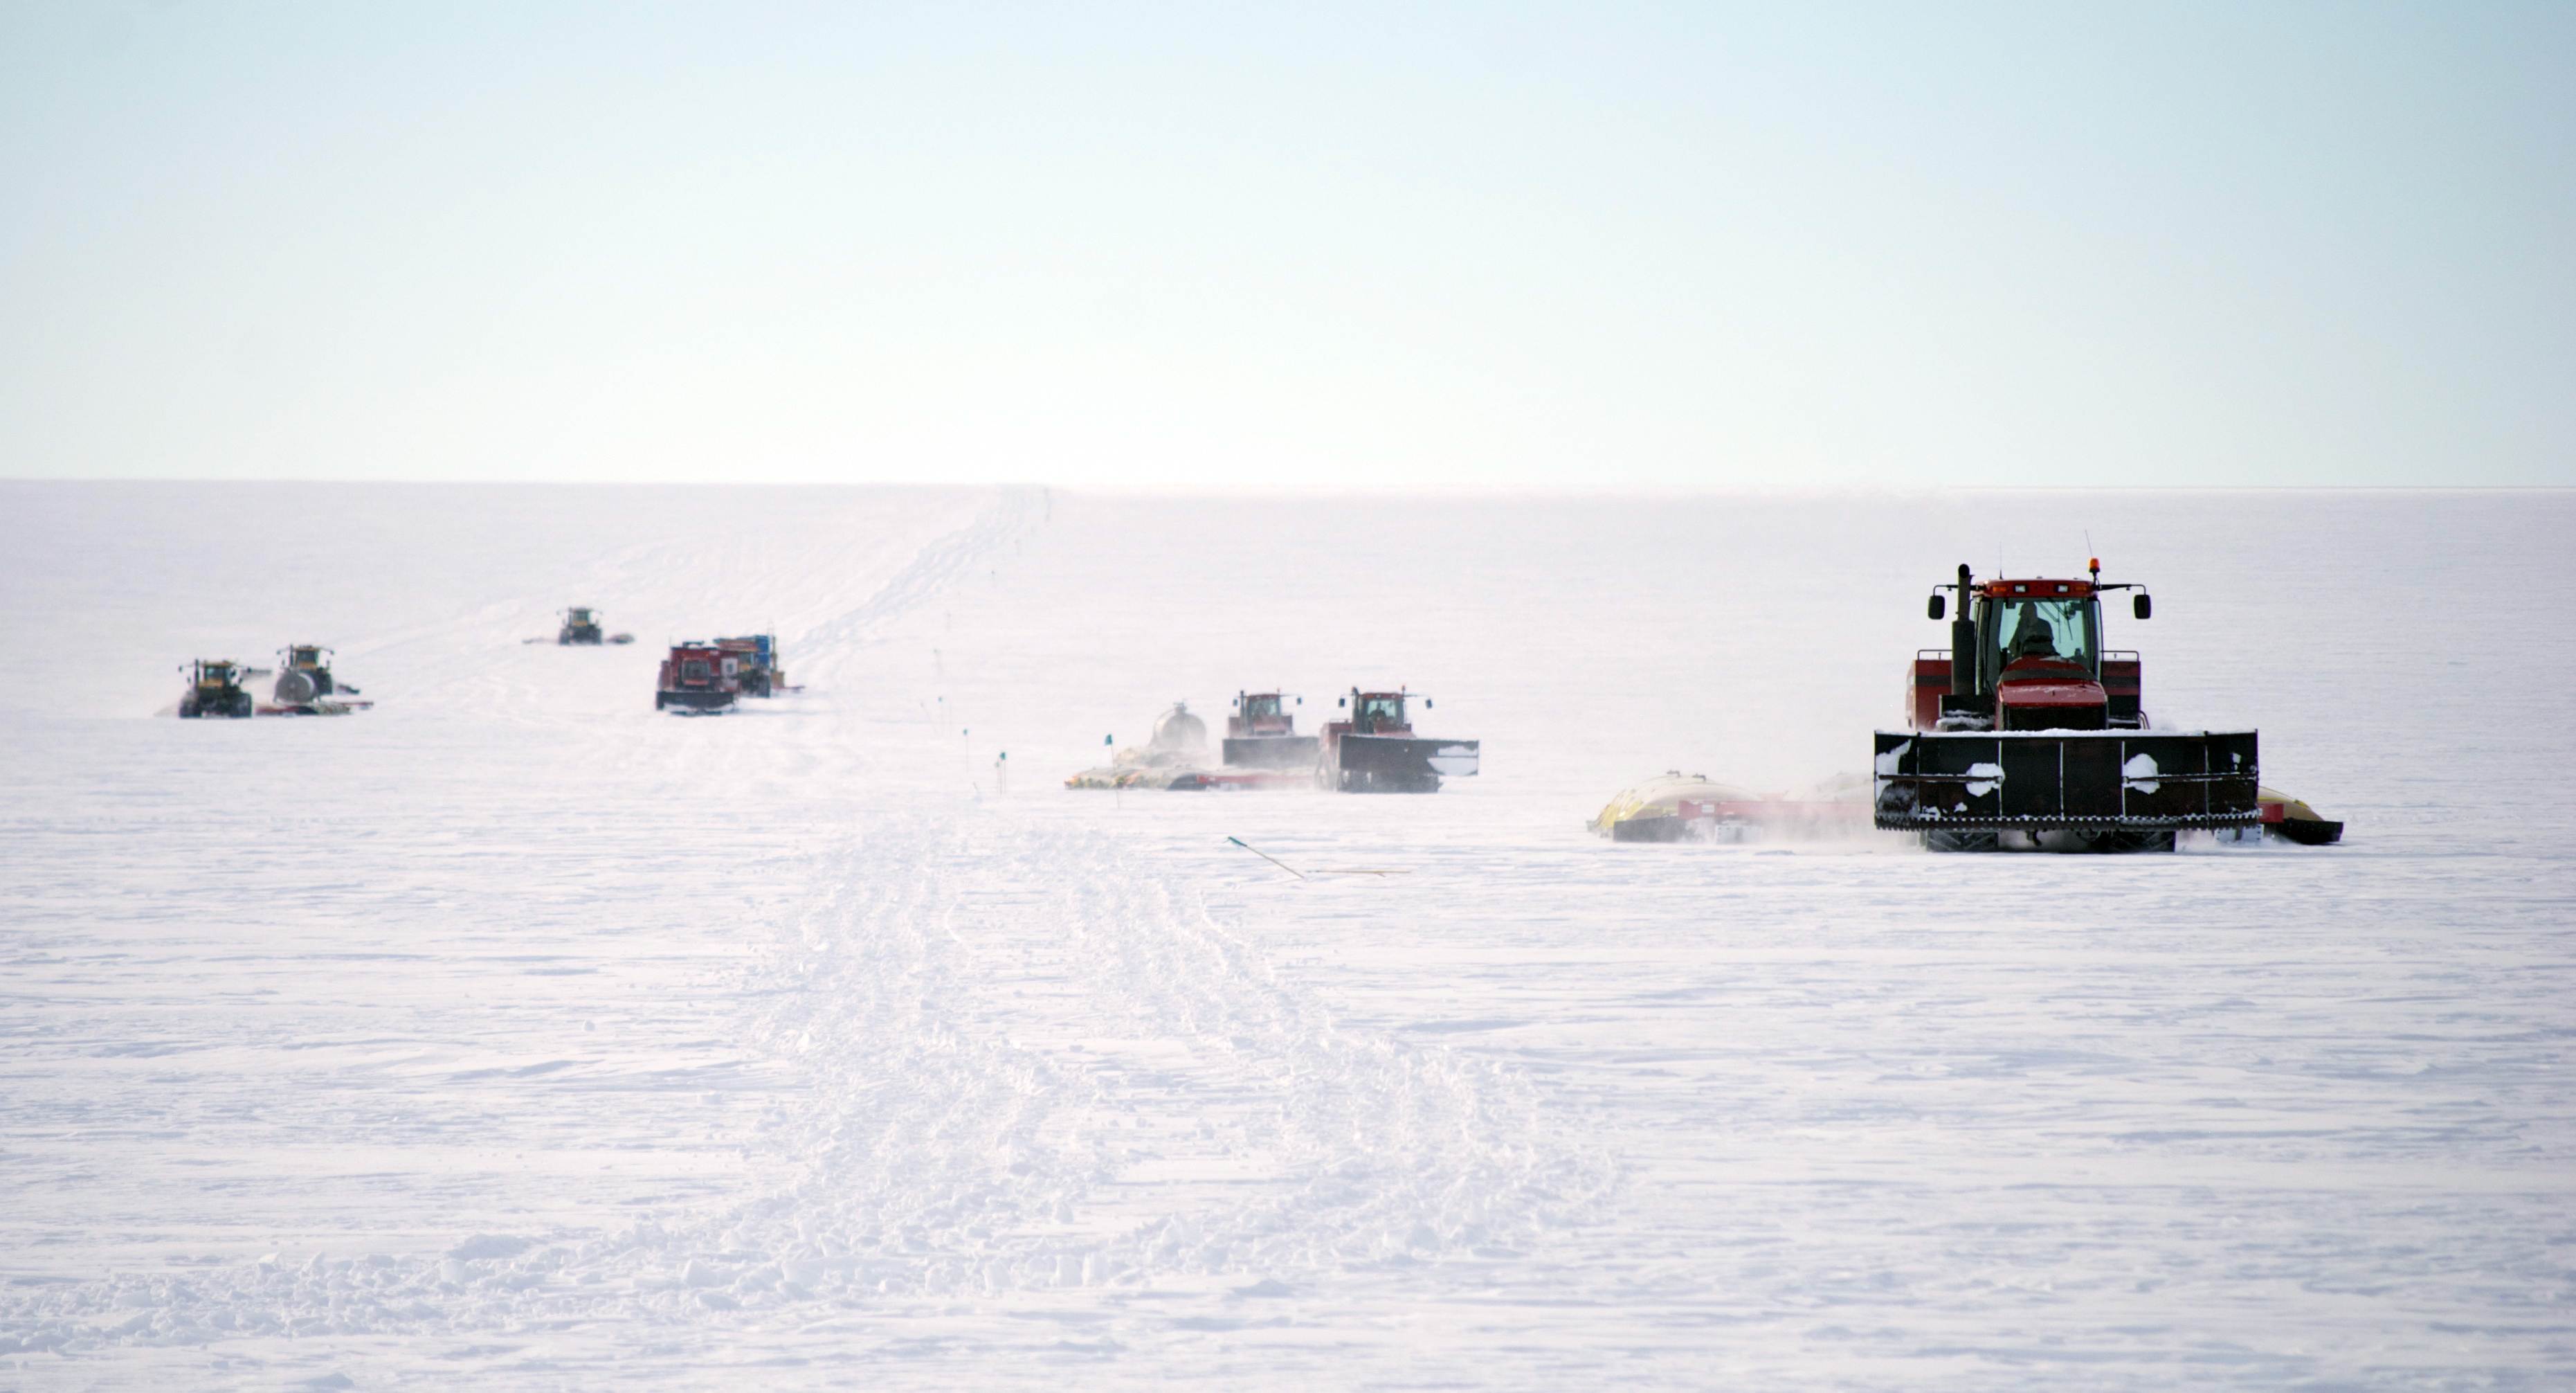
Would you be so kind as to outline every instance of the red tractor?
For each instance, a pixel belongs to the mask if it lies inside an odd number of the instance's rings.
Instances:
[[[1336,704],[1349,712],[1348,718],[1326,723],[1316,768],[1318,787],[1334,791],[1367,792],[1436,792],[1443,777],[1463,777],[1478,774],[1481,742],[1415,738],[1405,712],[1410,692],[1363,692],[1355,687]],[[1429,698],[1422,699],[1426,710],[1433,705]]]
[[[733,705],[739,696],[741,658],[712,643],[684,643],[675,645],[660,666],[656,710],[677,708],[689,713],[720,710]]]
[[[1228,767],[1287,768],[1311,767],[1316,760],[1320,741],[1314,736],[1297,736],[1294,731],[1294,716],[1287,707],[1290,701],[1302,706],[1302,699],[1276,692],[1238,694],[1222,745],[1222,763]]]
[[[2101,594],[2139,586],[2100,583],[2098,560],[2085,579],[1976,580],[1962,564],[1956,584],[1937,587],[1928,604],[1929,618],[1944,618],[1946,589],[1959,597],[1950,649],[1919,651],[1908,674],[1908,731],[1875,734],[1874,821],[1879,828],[1919,831],[1931,850],[2171,850],[2178,828],[2237,829],[2261,825],[2256,731],[2151,731],[2141,704],[2141,665],[2136,652],[2102,649]],[[2133,597],[2134,618],[2149,619],[2152,602],[2143,591]]]

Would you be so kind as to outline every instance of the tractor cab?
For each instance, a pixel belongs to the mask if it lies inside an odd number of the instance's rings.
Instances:
[[[1977,684],[1990,697],[1990,728],[2006,730],[2065,729],[2105,729],[2108,725],[2108,692],[2099,679],[2099,604],[2086,581],[2039,580],[1992,581],[1976,594]]]
[[[603,643],[602,623],[593,608],[586,607],[573,607],[564,611],[558,641],[559,645],[597,645]]]
[[[1367,735],[1411,735],[1411,728],[1405,714],[1407,693],[1363,693],[1355,691],[1344,700],[1351,713],[1349,728],[1351,733]]]
[[[2134,586],[2101,584],[2097,565],[2090,579],[2031,578],[1976,581],[1964,566],[1956,585],[1939,587],[1959,594],[1960,612],[1952,624],[1952,648],[1917,653],[1909,695],[1909,714],[1916,729],[2017,731],[2141,728],[2139,665],[2135,652],[2103,650],[2100,593]],[[2147,618],[2152,604],[2143,593],[2134,599],[2138,618]],[[1945,597],[1936,592],[1929,605],[1932,618],[1942,618]]]
[[[1235,713],[1228,718],[1228,736],[1233,738],[1289,736],[1294,734],[1294,717],[1286,704],[1292,700],[1302,701],[1280,693],[1238,693]]]

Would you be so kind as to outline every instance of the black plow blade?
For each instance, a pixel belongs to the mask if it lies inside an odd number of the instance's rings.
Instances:
[[[1443,777],[1462,777],[1477,774],[1480,760],[1480,742],[1353,734],[1343,736],[1339,743],[1339,787],[1345,791],[1436,792]]]
[[[2257,733],[2242,731],[2155,733],[1875,733],[1874,823],[1878,828],[1938,832],[2156,830],[2241,827],[2259,823]]]

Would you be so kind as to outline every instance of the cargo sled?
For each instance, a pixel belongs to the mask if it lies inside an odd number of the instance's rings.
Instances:
[[[1776,834],[1797,837],[1839,837],[1867,831],[1871,825],[1870,784],[1858,775],[1840,776],[1794,796],[1761,793],[1674,770],[1621,791],[1586,825],[1597,834],[1618,842],[1739,842]]]
[[[2232,829],[2213,834],[2223,843],[2243,844],[2272,840],[2285,841],[2305,846],[2323,846],[2339,842],[2345,825],[2341,822],[2325,819],[2302,800],[2268,787],[2258,789],[2261,821],[2257,827]]]
[[[1309,777],[1304,771],[1251,767],[1207,768],[1207,725],[1180,701],[1156,719],[1149,742],[1141,749],[1116,750],[1110,765],[1078,772],[1065,779],[1068,790],[1219,791],[1302,786]]]
[[[716,639],[713,646],[733,657],[736,663],[736,683],[741,696],[768,698],[780,691],[801,690],[789,685],[780,662],[780,650],[774,635],[764,634]]]

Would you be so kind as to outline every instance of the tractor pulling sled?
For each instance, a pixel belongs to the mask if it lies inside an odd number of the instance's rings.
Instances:
[[[1932,851],[2171,851],[2177,831],[2202,828],[2234,841],[2269,831],[2310,845],[2338,839],[2342,825],[2316,818],[2306,805],[2260,786],[2257,732],[2153,730],[2142,704],[2142,665],[2136,652],[2101,648],[2101,595],[2138,585],[2100,583],[2098,559],[2086,579],[1998,579],[1977,583],[1967,565],[1928,599],[1929,618],[1943,619],[1947,589],[1959,599],[1950,649],[1919,651],[1908,671],[1907,730],[1874,734],[1873,822],[1882,829],[1918,832]],[[2132,598],[2135,619],[2149,619],[2153,601],[2142,590]]]
[[[1235,713],[1227,718],[1227,733],[1222,745],[1223,764],[1232,768],[1311,769],[1318,755],[1320,738],[1295,734],[1295,718],[1286,703],[1302,704],[1302,698],[1278,692],[1252,693],[1240,691],[1234,703]]]
[[[683,714],[708,714],[730,708],[743,696],[767,698],[784,691],[802,690],[788,684],[778,662],[778,644],[771,634],[675,644],[658,669],[656,710],[675,710]]]
[[[248,687],[249,679],[268,675],[268,670],[253,668],[229,659],[199,659],[180,669],[190,674],[190,685],[175,712],[182,719],[244,719],[258,717],[342,715],[371,706],[372,702],[340,700],[339,693],[355,694],[358,689],[337,682],[329,670],[328,648],[317,645],[292,645],[283,651],[270,702],[256,701]]]
[[[607,634],[596,610],[590,607],[572,607],[561,612],[561,624],[556,642],[564,646],[597,646],[604,643],[620,645],[633,643],[633,636],[628,633]]]
[[[1327,791],[1436,793],[1443,777],[1469,777],[1480,772],[1480,740],[1433,740],[1415,736],[1406,713],[1410,692],[1364,692],[1355,687],[1336,704],[1349,712],[1347,719],[1326,723],[1314,775],[1317,786]],[[1421,698],[1425,709],[1432,708],[1431,698]]]
[[[342,715],[373,706],[371,701],[349,701],[342,695],[355,696],[361,690],[338,680],[330,669],[332,650],[322,645],[293,644],[280,651],[280,665],[270,701],[257,707],[258,716],[297,716]]]

